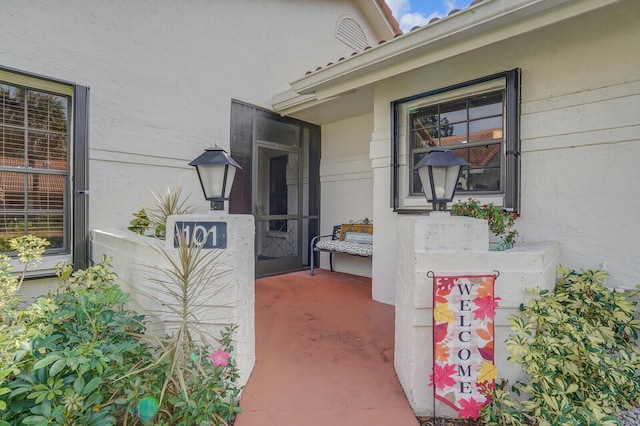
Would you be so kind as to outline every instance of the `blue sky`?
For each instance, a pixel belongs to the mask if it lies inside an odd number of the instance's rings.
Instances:
[[[428,23],[432,18],[437,17],[441,18],[445,16],[453,9],[461,9],[465,8],[470,4],[472,0],[385,0],[392,11],[402,30],[406,33],[415,26],[422,26]]]

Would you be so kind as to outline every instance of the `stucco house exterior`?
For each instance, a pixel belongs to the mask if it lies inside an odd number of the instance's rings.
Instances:
[[[67,259],[84,268],[98,249],[89,240],[90,231],[124,230],[135,212],[151,202],[150,191],[180,185],[205,212],[208,208],[190,161],[217,142],[241,164],[228,205],[228,213],[252,215],[255,223],[255,274],[261,276],[306,269],[312,256],[308,243],[316,235],[331,234],[334,225],[367,219],[374,225],[373,259],[336,255],[335,270],[372,277],[372,298],[396,306],[396,370],[416,414],[427,413],[433,396],[427,388],[432,318],[427,272],[503,272],[495,290],[505,303],[495,339],[503,339],[508,330],[505,318],[523,300],[525,285],[551,285],[557,262],[573,268],[606,268],[611,287],[631,287],[640,281],[637,251],[640,175],[634,171],[640,158],[640,51],[640,3],[635,0],[481,0],[403,35],[382,0],[290,1],[106,2],[102,1],[5,1],[0,18],[0,88],[2,97],[0,175],[3,238],[35,229],[56,241],[35,273],[47,279],[55,263]],[[518,212],[516,247],[502,254],[488,254],[485,225],[438,218],[425,222],[430,210],[412,168],[430,148],[446,146],[470,163],[463,171],[457,199],[473,197]],[[506,366],[506,354],[498,348],[496,364]],[[319,267],[328,268],[328,256],[321,254]],[[507,365],[504,376],[518,374]],[[431,242],[438,243],[438,251],[429,252]]]
[[[561,263],[574,268],[606,268],[612,286],[632,287],[640,281],[636,246],[640,233],[636,212],[640,206],[636,190],[640,178],[634,170],[640,157],[638,72],[640,65],[637,45],[640,4],[634,1],[601,0],[593,1],[532,0],[496,1],[474,1],[469,7],[339,62],[323,65],[291,82],[290,90],[274,95],[274,108],[281,113],[322,125],[321,188],[322,193],[321,230],[326,235],[334,224],[366,217],[374,220],[374,253],[385,253],[396,244],[398,219],[429,209],[423,196],[411,186],[411,169],[426,143],[410,122],[433,126],[433,108],[440,107],[440,117],[457,123],[448,136],[446,125],[441,122],[440,143],[465,152],[472,166],[467,177],[477,183],[458,190],[457,199],[472,197],[517,211],[519,242],[555,241],[561,244]],[[374,255],[371,268],[374,299],[393,304],[397,256]],[[338,270],[368,273],[366,261],[345,257],[336,262]],[[496,96],[497,115],[478,106],[493,104],[489,97]],[[492,153],[492,164],[485,162],[487,150],[499,148],[499,158]],[[461,133],[466,137],[462,142],[450,140]],[[493,183],[481,182],[480,177],[491,178]]]
[[[203,1],[193,2],[5,1],[0,18],[0,76],[3,108],[0,183],[3,219],[0,229],[4,239],[30,230],[55,241],[36,273],[47,276],[58,261],[71,260],[78,268],[88,265],[90,230],[127,227],[133,213],[152,203],[151,191],[157,192],[180,185],[204,213],[207,209],[194,169],[187,164],[205,149],[216,144],[229,151],[233,108],[270,111],[272,94],[288,89],[288,82],[304,74],[310,64],[350,54],[401,32],[383,1],[374,0],[324,2],[300,1],[251,2]],[[44,112],[25,112],[21,98],[45,102]],[[22,88],[34,89],[23,96]]]

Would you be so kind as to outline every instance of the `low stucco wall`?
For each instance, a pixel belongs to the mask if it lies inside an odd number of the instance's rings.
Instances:
[[[254,224],[252,215],[204,215],[176,216],[170,218],[167,229],[172,229],[171,223],[177,219],[188,221],[223,221],[227,223],[227,249],[213,249],[213,272],[216,276],[211,285],[206,287],[199,295],[192,309],[208,341],[215,345],[214,338],[220,338],[220,331],[230,324],[239,326],[233,336],[234,353],[240,373],[240,384],[246,384],[255,363],[254,285],[255,265],[253,244],[254,238]],[[168,260],[155,250],[153,245],[175,255],[171,237],[166,242],[135,234],[126,230],[111,229],[91,231],[91,260],[98,263],[104,254],[112,258],[113,270],[117,273],[124,291],[133,296],[129,307],[146,315],[149,331],[161,336],[170,335],[179,323],[179,318],[165,306],[176,302],[161,289],[155,279],[167,280],[162,271],[170,268]]]
[[[434,415],[456,417],[456,412],[440,402],[434,403],[434,388],[429,385],[433,367],[433,280],[427,276],[430,271],[442,275],[491,274],[494,270],[499,272],[494,289],[494,295],[501,298],[496,312],[495,323],[495,362],[498,372],[498,378],[507,378],[511,384],[523,376],[520,366],[508,361],[504,342],[511,332],[507,319],[518,311],[519,305],[530,298],[526,288],[540,287],[552,289],[555,281],[555,272],[560,256],[559,245],[552,243],[534,243],[518,244],[512,249],[501,252],[488,251],[488,230],[485,221],[466,217],[431,216],[417,217],[399,217],[398,228],[396,287],[395,369],[409,401],[416,415]]]

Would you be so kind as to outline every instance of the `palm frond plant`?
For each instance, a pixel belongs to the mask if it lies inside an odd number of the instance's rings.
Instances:
[[[182,188],[176,185],[172,190],[169,186],[162,192],[157,193],[151,190],[151,193],[154,199],[153,207],[147,209],[147,214],[150,224],[155,228],[155,236],[164,240],[166,233],[166,223],[169,216],[174,215],[183,215],[195,213],[196,209],[195,205],[188,202],[190,194],[183,198],[182,195]]]

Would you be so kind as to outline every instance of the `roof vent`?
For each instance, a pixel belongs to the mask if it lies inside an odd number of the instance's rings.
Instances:
[[[368,45],[367,39],[363,30],[356,20],[350,17],[346,17],[342,16],[337,24],[335,37],[339,40],[343,42],[352,48],[362,52]]]

